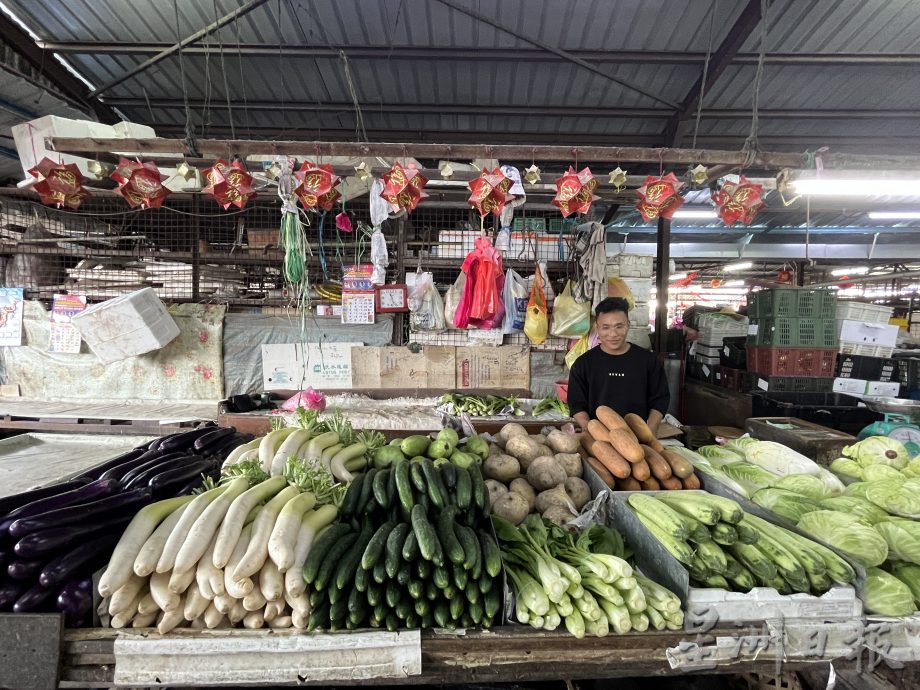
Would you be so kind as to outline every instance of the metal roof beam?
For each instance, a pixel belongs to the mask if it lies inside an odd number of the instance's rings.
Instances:
[[[376,107],[386,113],[456,115],[497,115],[654,118],[668,118],[672,112],[664,109],[646,108],[562,106],[535,106],[516,104],[498,104],[396,103],[361,103],[364,114],[372,113]],[[766,109],[759,111],[759,117],[769,119],[916,119],[917,110],[855,109],[840,110],[820,109]],[[314,112],[354,112],[354,104],[350,102],[332,103],[259,101],[249,100],[233,105],[238,110]],[[149,98],[113,97],[103,99],[105,103],[118,107],[185,109],[184,100],[174,98]],[[702,117],[725,119],[749,119],[753,113],[746,109],[710,109],[702,111]],[[204,108],[209,104],[201,99],[190,99],[187,104],[193,108]]]
[[[662,136],[669,146],[676,146],[682,138],[683,121],[697,109],[702,93],[711,88],[731,63],[741,48],[761,21],[761,0],[748,0],[747,4],[734,24],[729,30],[725,39],[713,53],[706,71],[706,83],[702,73],[669,121]]]
[[[182,51],[186,46],[197,42],[209,34],[228,24],[236,21],[253,10],[265,4],[268,0],[249,0],[244,5],[216,20],[205,27],[175,44],[163,50],[134,68],[91,91],[90,96],[98,96],[128,79],[137,75],[175,53]]]
[[[678,108],[677,104],[669,100],[653,94],[639,86],[618,78],[567,51],[532,37],[515,29],[502,24],[485,15],[464,6],[452,0],[436,0],[443,5],[505,33],[557,56],[632,91],[640,94],[672,108]]]
[[[0,11],[0,39],[8,45],[46,79],[59,91],[88,112],[92,112],[101,121],[107,123],[116,122],[120,119],[110,109],[91,97],[86,86],[58,62],[53,53],[41,48],[15,23],[4,13]]]
[[[479,48],[465,47],[407,46],[314,46],[262,43],[242,44],[228,43],[223,45],[223,53],[277,58],[280,50],[287,57],[329,58],[339,59],[340,50],[345,50],[350,60],[369,59],[413,60],[551,62],[564,60],[559,56],[538,48],[486,47]],[[766,56],[765,63],[779,65],[858,65],[911,66],[920,65],[920,53],[773,53]],[[566,53],[593,63],[630,64],[665,64],[699,66],[704,62],[706,56],[704,52],[600,50],[569,49]],[[45,50],[65,54],[101,54],[154,55],[170,47],[172,43],[162,42],[127,43],[99,41],[41,41],[37,44]],[[190,45],[182,49],[185,55],[206,55],[214,53],[216,48],[210,45]],[[738,53],[731,59],[731,64],[756,64],[758,56],[753,53]]]

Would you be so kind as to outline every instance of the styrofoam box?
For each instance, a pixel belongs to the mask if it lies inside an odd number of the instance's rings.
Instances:
[[[865,394],[870,396],[891,397],[897,397],[900,392],[900,382],[885,382],[869,381],[865,389]]]
[[[832,391],[839,393],[854,394],[861,395],[865,393],[868,381],[860,379],[835,378],[833,384]]]
[[[895,325],[846,320],[838,321],[838,332],[840,341],[844,342],[886,347],[895,347],[899,328]]]
[[[178,327],[152,288],[143,289],[92,306],[72,318],[72,322],[86,342],[101,361],[106,364],[162,348],[180,334]]]
[[[651,281],[646,278],[624,278],[623,281],[630,290],[634,298],[635,303],[648,303],[651,298]]]
[[[607,258],[607,272],[608,276],[628,277],[639,278],[651,278],[653,271],[654,256],[648,255],[621,253]]]
[[[631,343],[646,349],[651,349],[650,329],[647,327],[634,327],[629,330],[627,334],[627,342]]]
[[[649,325],[650,317],[649,307],[647,303],[636,303],[635,307],[629,312],[630,323],[634,327],[646,327]]]

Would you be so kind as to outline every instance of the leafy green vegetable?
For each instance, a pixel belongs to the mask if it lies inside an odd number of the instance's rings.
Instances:
[[[920,518],[920,480],[914,479],[902,479],[902,481],[894,480],[884,480],[876,482],[869,482],[865,492],[866,499],[893,515],[917,519]]]
[[[797,493],[779,488],[765,488],[754,493],[752,497],[753,502],[794,523],[798,522],[804,514],[821,509],[817,502]]]
[[[861,595],[867,612],[888,616],[906,616],[912,614],[916,609],[913,596],[909,587],[895,576],[875,567],[867,569],[865,585]]]
[[[880,464],[889,465],[899,470],[906,466],[910,458],[908,451],[900,441],[885,436],[872,436],[850,446],[845,447],[842,452],[846,456],[855,460],[863,467],[873,464]]]
[[[872,525],[889,517],[888,513],[866,499],[858,496],[838,496],[825,499],[818,503],[821,509],[838,511],[851,514]]]
[[[752,463],[743,461],[724,465],[720,468],[720,472],[739,484],[745,488],[746,492],[750,495],[759,490],[773,485],[777,481],[778,477],[766,470]]]
[[[570,413],[568,405],[556,396],[543,398],[533,409],[533,415],[538,416],[547,412],[555,412],[565,417],[569,417]]]
[[[854,460],[842,457],[834,460],[830,466],[830,470],[837,475],[847,479],[863,480],[862,467]]]
[[[745,457],[747,461],[776,475],[783,476],[794,474],[804,474],[819,475],[819,466],[807,457],[783,445],[772,441],[756,441],[745,445]]]
[[[827,510],[820,510],[805,514],[798,522],[798,527],[827,544],[832,544],[838,549],[866,567],[876,566],[884,562],[888,555],[888,544],[877,531],[857,517],[844,513]]]
[[[891,574],[908,586],[916,603],[920,603],[920,566],[913,564],[904,563],[894,565],[891,570]]]
[[[912,520],[900,518],[889,518],[875,524],[875,528],[887,541],[889,549],[889,557],[916,564],[920,564],[920,524]]]
[[[864,481],[871,482],[878,482],[888,480],[892,480],[902,484],[906,478],[900,471],[889,465],[879,464],[871,464],[866,466],[862,470],[862,476]]]
[[[823,481],[818,477],[808,474],[791,474],[783,477],[773,484],[776,489],[783,489],[816,501],[820,500],[826,497],[826,487]]]
[[[722,446],[716,445],[706,445],[697,449],[697,453],[709,461],[714,466],[719,467],[725,464],[739,462],[744,460],[744,456]]]

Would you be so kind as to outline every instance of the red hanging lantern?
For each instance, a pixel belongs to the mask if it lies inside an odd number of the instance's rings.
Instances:
[[[46,157],[35,166],[27,171],[38,180],[33,184],[33,188],[40,196],[42,203],[59,207],[64,206],[75,210],[89,194],[82,186],[85,181],[76,164],[57,163]]]
[[[481,218],[491,213],[500,216],[505,204],[513,198],[509,193],[513,181],[504,175],[498,167],[492,171],[487,168],[482,171],[481,176],[472,180],[467,184],[471,192],[468,203],[479,211]]]
[[[171,191],[163,185],[162,177],[156,165],[152,162],[143,163],[122,158],[111,176],[119,185],[117,190],[128,202],[132,208],[159,208]]]
[[[661,217],[667,219],[671,219],[678,208],[684,203],[684,199],[680,196],[679,192],[685,185],[672,172],[666,175],[657,177],[647,176],[644,184],[635,191],[640,199],[636,207],[646,221],[651,221]]]
[[[253,177],[247,171],[244,164],[238,159],[229,164],[224,159],[218,159],[213,166],[204,170],[204,175],[209,185],[201,191],[210,195],[226,210],[232,205],[240,209],[244,208],[247,203],[256,193],[252,186]]]
[[[793,272],[787,269],[783,269],[778,271],[776,281],[783,284],[790,284],[793,282],[794,276]]]
[[[293,191],[305,209],[313,209],[317,208],[330,211],[341,195],[337,188],[341,178],[336,175],[331,164],[317,165],[309,161],[304,161],[299,170],[293,173],[298,185]]]
[[[389,203],[392,212],[396,213],[404,209],[409,212],[413,211],[421,200],[429,196],[422,191],[428,180],[420,174],[416,166],[411,164],[405,168],[398,163],[394,163],[390,170],[383,175],[385,186],[380,196]]]
[[[751,224],[758,213],[765,205],[763,198],[763,185],[752,183],[742,175],[737,182],[726,181],[717,192],[712,195],[719,215],[723,222],[730,226],[739,221],[747,225]]]
[[[564,218],[574,213],[587,214],[593,202],[599,198],[593,194],[598,184],[588,166],[577,173],[571,165],[565,173],[555,181],[557,192],[551,203],[559,208]]]

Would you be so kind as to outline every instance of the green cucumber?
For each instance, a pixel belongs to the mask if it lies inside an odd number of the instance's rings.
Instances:
[[[393,612],[387,615],[385,623],[388,631],[393,632],[397,631],[399,628],[399,620]]]
[[[399,567],[401,552],[411,530],[411,526],[407,523],[399,523],[389,534],[386,541],[385,550],[385,565],[388,577],[394,577]]]
[[[385,582],[387,578],[387,574],[385,568],[385,560],[378,560],[373,569],[372,573],[373,579],[376,583],[381,584]]]
[[[361,558],[368,544],[373,536],[373,532],[370,521],[368,521],[358,538],[337,567],[334,581],[336,589],[343,589],[347,583],[353,581],[357,570],[360,569]]]
[[[454,519],[456,514],[456,507],[450,506],[441,511],[437,519],[437,534],[448,558],[451,562],[457,564],[464,563],[465,559],[465,550],[455,533]]]
[[[345,535],[335,544],[329,549],[315,578],[312,583],[315,589],[322,590],[329,584],[338,565],[347,552],[357,540],[359,535],[349,530],[349,533]]]
[[[456,487],[458,474],[456,466],[449,462],[438,467],[443,483],[448,490],[452,490]]]
[[[421,504],[417,504],[412,508],[411,518],[413,530],[418,540],[421,556],[427,560],[436,562],[436,558],[440,552],[443,560],[442,548],[439,542],[434,528],[428,520],[424,510]]]
[[[449,605],[445,602],[441,601],[436,604],[434,608],[434,612],[433,616],[435,621],[439,627],[445,628],[451,623]]]
[[[368,504],[371,502],[373,495],[373,483],[376,476],[380,471],[376,468],[372,468],[366,472],[365,480],[362,484],[361,493],[355,509],[355,514],[360,515],[369,512]]]
[[[471,528],[457,524],[455,528],[456,535],[462,547],[464,553],[463,566],[466,570],[474,570],[478,562],[481,563],[481,548],[475,532]]]
[[[468,607],[469,614],[474,624],[477,625],[483,623],[484,611],[482,603],[478,599],[474,602],[471,601]]]
[[[391,496],[387,490],[389,478],[392,473],[391,469],[385,469],[378,472],[374,478],[372,489],[375,501],[380,506],[385,509],[390,508]]]
[[[431,461],[426,459],[421,465],[427,487],[427,494],[432,505],[438,510],[443,510],[446,506],[446,490],[443,486],[440,476]]]
[[[360,562],[361,567],[367,570],[371,570],[382,556],[387,543],[387,539],[396,526],[396,523],[389,521],[380,526],[380,527],[365,544],[365,548],[362,554]]]
[[[304,565],[303,573],[305,582],[309,585],[313,583],[328,552],[348,534],[353,533],[351,528],[348,524],[338,523],[329,527],[314,541]]]
[[[330,621],[333,623],[339,622],[344,623],[344,621],[347,617],[349,612],[346,598],[343,598],[338,601],[330,605],[329,615]]]
[[[433,571],[433,567],[430,562],[423,559],[418,559],[415,564],[416,566],[416,575],[423,580],[427,580],[431,578]]]
[[[433,625],[433,617],[430,609],[424,613],[421,618],[419,626],[424,629],[430,629]]]
[[[453,581],[459,590],[463,590],[466,588],[469,581],[468,572],[461,567],[453,567]]]
[[[389,607],[394,608],[401,598],[401,589],[396,582],[391,580],[386,584],[385,593],[385,601]]]
[[[418,580],[410,580],[407,585],[407,589],[412,599],[418,599],[424,596],[424,586],[422,582]]]
[[[481,593],[485,594],[493,590],[493,579],[486,574],[485,575],[477,579],[479,589]]]
[[[363,611],[366,603],[366,599],[360,591],[355,588],[352,588],[348,597],[347,602],[348,610],[350,614],[357,611]]]
[[[340,517],[344,519],[348,519],[355,514],[355,510],[361,491],[363,482],[365,481],[366,475],[362,473],[357,475],[348,487],[339,511]]]
[[[421,620],[413,611],[411,611],[405,621],[405,627],[408,629],[414,629],[419,627]]]
[[[442,567],[435,567],[433,573],[432,578],[435,585],[442,590],[446,588],[450,585],[450,576],[446,568]]]
[[[468,470],[461,467],[457,467],[456,472],[456,504],[461,511],[467,511],[471,505],[472,497],[472,481]]]
[[[368,604],[375,607],[382,606],[383,604],[384,587],[380,584],[376,583],[371,583],[368,588],[367,593],[366,591]]]
[[[414,504],[414,499],[412,489],[409,478],[409,473],[410,469],[408,461],[403,460],[397,462],[394,469],[395,479],[395,484],[400,503],[405,511],[411,511]]]
[[[428,600],[433,601],[439,597],[440,591],[431,581],[425,587],[425,595]]]
[[[318,607],[313,608],[308,618],[307,626],[307,630],[312,632],[321,627],[327,627],[329,624],[329,612],[330,606],[327,600],[323,600]]]
[[[485,615],[486,619],[491,621],[501,609],[501,596],[497,588],[492,588],[485,594],[483,602]]]
[[[471,478],[473,503],[483,517],[488,516],[490,509],[488,495],[483,478],[478,466],[474,465],[467,469]]]
[[[416,560],[420,554],[418,541],[414,531],[409,531],[401,551],[401,555],[404,560],[410,562]]]
[[[425,613],[430,613],[430,604],[428,600],[423,598],[415,599],[415,611],[418,615],[424,617]]]
[[[451,620],[455,622],[460,620],[464,607],[464,600],[460,597],[454,597],[449,600],[449,608]]]
[[[396,582],[401,586],[406,586],[408,583],[411,577],[412,570],[409,563],[403,562],[398,569],[396,577]]]
[[[416,491],[424,495],[427,493],[427,488],[424,475],[421,464],[425,461],[425,458],[420,458],[417,463],[414,458],[410,463],[409,469],[411,482]]]
[[[409,599],[405,599],[398,601],[394,608],[394,612],[398,618],[404,621],[407,621],[410,614],[413,610],[413,600]]]
[[[354,584],[355,589],[360,592],[366,592],[370,579],[370,571],[366,570],[362,568],[358,568],[355,573]]]
[[[482,547],[482,556],[485,571],[492,577],[497,577],[500,573],[502,569],[501,553],[499,548],[493,537],[484,531],[480,531],[479,536]]]

